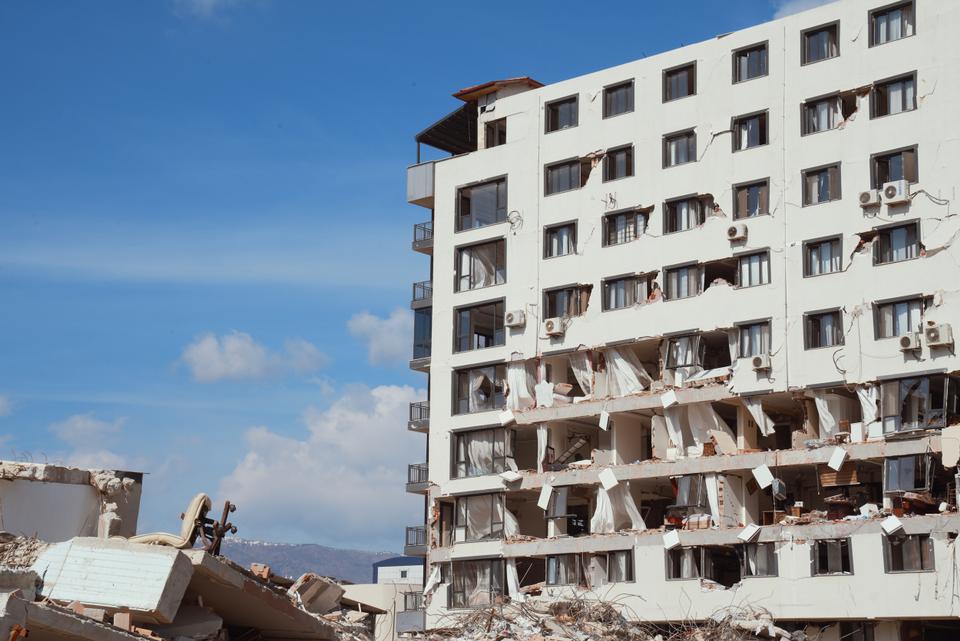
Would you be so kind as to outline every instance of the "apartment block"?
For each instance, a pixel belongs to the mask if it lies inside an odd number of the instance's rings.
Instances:
[[[960,331],[960,218],[956,214],[960,166],[960,4],[935,0],[896,2],[842,1],[548,86],[526,77],[489,82],[456,92],[457,108],[417,135],[418,162],[407,169],[407,201],[430,212],[414,229],[413,249],[429,257],[429,279],[413,285],[415,333],[411,367],[428,375],[429,398],[411,406],[409,430],[425,434],[425,462],[410,465],[407,490],[424,496],[424,522],[407,529],[405,553],[426,557],[425,627],[435,627],[455,613],[508,601],[595,598],[620,604],[640,620],[662,625],[707,619],[734,604],[766,611],[785,629],[822,631],[821,639],[936,641],[960,635],[956,589],[957,465],[960,450],[960,366],[952,331]]]

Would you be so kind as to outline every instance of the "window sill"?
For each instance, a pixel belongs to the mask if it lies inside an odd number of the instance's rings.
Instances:
[[[840,56],[839,52],[837,55],[831,56],[810,61],[805,61],[801,62],[801,67],[805,67],[819,63],[824,62],[831,60],[838,59]]]
[[[768,72],[760,75],[749,78],[739,80],[735,80],[731,83],[734,85],[741,85],[747,83],[751,81],[769,77],[769,70]]]
[[[455,290],[453,294],[458,294],[470,292],[480,291],[500,286],[507,284],[507,282],[505,281],[501,283],[497,283],[480,287],[471,288],[467,289],[463,289]]]
[[[631,109],[631,110],[609,115],[602,116],[602,120],[609,120],[615,118],[619,116],[626,115],[633,113],[635,113],[635,109]]]
[[[682,96],[680,96],[673,98],[663,98],[662,104],[676,103],[677,102],[689,98],[696,97],[697,93],[696,92]]]
[[[580,186],[581,187],[571,187],[573,188],[557,191],[543,194],[545,198],[556,195],[568,193],[578,191],[584,187]]]
[[[486,229],[500,225],[505,224],[509,221],[505,220],[499,221],[492,223],[484,225],[471,227],[460,229],[455,230],[455,234],[462,233],[479,230]]]
[[[575,125],[572,125],[552,130],[545,130],[544,135],[548,135],[553,133],[557,133],[571,130],[575,129],[579,126],[579,122]]]
[[[923,257],[919,255],[914,257],[897,260],[888,261],[884,262],[874,262],[872,266],[877,267],[888,265],[892,265],[918,260]]]
[[[769,285],[772,283],[770,282],[766,282],[764,283],[760,283],[753,285],[735,285],[734,288],[736,290],[744,290],[753,289]]]
[[[845,347],[844,342],[839,344],[822,346],[810,347],[805,346],[804,351],[818,351],[823,350],[840,348]]]
[[[468,354],[490,350],[505,347],[505,342],[500,344],[487,346],[488,347],[482,347],[463,350],[458,350],[454,349],[452,353],[455,355],[464,354]]]
[[[806,279],[810,278],[814,278],[831,275],[841,273],[843,273],[843,269],[829,272],[825,272],[817,274],[804,274],[802,277]]]
[[[897,574],[895,575],[904,574],[922,574],[935,573],[937,569],[921,570],[885,570],[885,574]]]
[[[663,165],[663,169],[673,168],[690,164],[693,164],[697,162],[697,160],[689,160],[681,163],[677,163],[670,165]]]
[[[627,175],[615,178],[608,179],[604,179],[603,178],[602,183],[606,184],[607,183],[611,183],[615,182],[629,178],[633,178],[634,176],[633,174],[629,174]]]
[[[823,205],[835,202],[838,202],[842,200],[842,195],[840,198],[832,199],[821,201],[814,203],[805,203],[800,206],[803,208],[815,207],[819,205]]]
[[[871,42],[868,46],[868,49],[871,49],[898,42],[912,38],[916,36],[916,32],[910,35],[880,43],[875,43]]]
[[[544,256],[542,260],[550,260],[562,258],[572,256],[578,255],[576,249],[568,253],[564,254],[560,254],[552,256]]]
[[[764,217],[771,216],[770,212],[763,212],[752,215],[739,216],[735,214],[732,220],[739,221],[747,221]]]
[[[879,115],[871,115],[869,120],[881,120],[905,114],[912,113],[918,110],[917,106],[912,107],[914,108],[903,110],[898,112]]]
[[[732,153],[739,153],[751,150],[769,146],[769,140],[764,143],[746,147],[741,149],[734,149]]]

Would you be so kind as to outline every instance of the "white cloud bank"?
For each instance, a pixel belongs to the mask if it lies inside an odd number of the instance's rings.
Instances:
[[[306,373],[314,371],[328,363],[329,359],[310,342],[300,339],[293,339],[286,341],[282,352],[274,352],[259,344],[248,334],[235,331],[219,337],[212,333],[203,334],[185,348],[180,359],[190,370],[194,380],[204,383],[226,380],[261,379],[288,373]]]
[[[835,0],[776,0],[774,4],[776,8],[774,15],[774,19],[776,19],[802,12],[817,7],[837,1]]]
[[[98,419],[91,414],[75,414],[64,420],[50,425],[49,430],[55,434],[59,440],[70,447],[69,451],[57,455],[67,465],[82,468],[109,469],[125,469],[128,463],[125,459],[108,448],[110,438],[119,436],[127,419],[122,417],[109,421]]]
[[[4,395],[0,395],[0,417],[8,416],[12,413],[13,407],[13,402],[8,396]]]
[[[376,365],[390,365],[406,363],[410,360],[412,353],[413,315],[407,310],[398,307],[386,318],[379,317],[366,311],[356,314],[348,320],[347,326],[351,334],[366,343],[369,363]]]
[[[311,541],[347,547],[400,549],[403,527],[422,519],[422,502],[404,493],[406,464],[418,462],[424,457],[423,444],[405,430],[409,402],[424,398],[425,391],[406,386],[381,386],[373,388],[358,385],[347,387],[327,410],[307,409],[301,417],[308,431],[304,438],[287,437],[260,426],[246,430],[247,453],[220,485],[220,496],[237,503],[243,512],[246,531],[256,537],[280,541]]]

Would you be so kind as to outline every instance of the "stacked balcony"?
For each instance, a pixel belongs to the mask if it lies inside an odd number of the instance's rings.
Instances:
[[[426,557],[428,548],[427,543],[427,531],[425,526],[408,526],[406,530],[405,544],[403,554],[408,556]]]
[[[408,430],[416,432],[425,433],[429,433],[430,407],[429,401],[410,402],[409,409]]]
[[[408,465],[408,479],[406,485],[406,491],[410,493],[426,494],[429,486],[428,475],[428,463],[416,463]]]

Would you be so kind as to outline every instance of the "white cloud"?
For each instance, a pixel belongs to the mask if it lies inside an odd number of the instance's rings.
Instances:
[[[365,341],[367,347],[369,363],[377,365],[405,363],[410,359],[412,351],[413,317],[410,312],[398,307],[386,318],[381,318],[366,311],[357,314],[350,318],[347,325],[351,334]]]
[[[0,417],[8,416],[12,413],[13,407],[13,402],[8,396],[4,395],[0,395]]]
[[[350,547],[399,549],[403,527],[422,518],[422,502],[404,493],[406,465],[423,459],[423,444],[405,430],[409,402],[424,398],[425,391],[406,386],[351,386],[326,410],[307,408],[302,417],[308,433],[302,438],[281,435],[265,427],[249,428],[245,435],[248,451],[236,467],[220,484],[221,496],[237,503],[243,512],[249,536],[290,541],[316,541]]]
[[[109,422],[99,419],[90,414],[73,415],[62,421],[50,425],[49,429],[64,443],[70,446],[71,450],[56,455],[56,459],[62,459],[63,463],[80,468],[123,469],[127,467],[127,460],[104,446],[111,438],[119,435],[127,418],[121,417]]]
[[[774,18],[775,19],[798,13],[833,2],[837,0],[775,0],[774,4],[776,8]]]
[[[304,373],[313,371],[325,365],[329,359],[310,342],[300,339],[293,339],[286,341],[282,352],[273,352],[255,341],[249,334],[235,331],[219,337],[211,333],[203,334],[185,348],[180,359],[190,370],[195,381],[207,383],[227,379],[257,379],[288,373]]]

